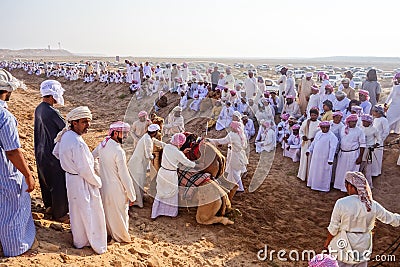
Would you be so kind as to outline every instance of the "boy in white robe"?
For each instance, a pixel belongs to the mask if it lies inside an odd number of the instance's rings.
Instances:
[[[242,117],[242,121],[244,125],[244,131],[248,141],[249,140],[255,135],[255,129],[253,120],[249,119],[247,115],[243,115]]]
[[[362,124],[363,125],[359,127],[364,131],[365,136],[366,146],[360,167],[360,171],[364,174],[371,188],[373,188],[372,181],[372,162],[376,161],[375,148],[383,144],[380,133],[378,131],[372,124],[373,122],[373,118],[370,114],[365,114],[361,116]]]
[[[292,128],[292,132],[289,136],[289,137],[283,139],[284,143],[283,150],[283,156],[291,158],[293,162],[297,162],[300,160],[301,140],[299,133],[300,126],[299,124],[295,124]]]
[[[291,95],[287,95],[289,96],[286,96],[286,102],[283,107],[282,113],[287,113],[291,116],[295,117],[297,119],[301,117],[300,108],[297,102],[294,101],[295,97]]]
[[[160,129],[159,125],[155,124],[149,125],[146,133],[142,136],[137,144],[133,153],[128,163],[129,171],[133,179],[133,184],[136,196],[136,200],[133,205],[138,207],[143,208],[143,197],[147,170],[150,162],[154,159],[153,150],[153,140],[157,139],[153,139],[158,133]]]
[[[382,142],[383,144],[389,134],[389,123],[385,116],[385,113],[383,107],[376,105],[372,110],[372,114],[374,118],[373,125],[378,131],[381,136]],[[376,159],[372,161],[372,176],[377,176],[381,175],[382,163],[384,150],[383,147],[379,147],[374,150]]]
[[[312,157],[312,156],[307,157],[306,153],[311,144],[312,143],[317,132],[320,130],[318,126],[320,122],[318,119],[319,113],[317,109],[311,109],[309,113],[310,117],[303,122],[300,128],[300,136],[302,140],[300,160],[300,163],[298,172],[297,177],[301,179],[302,181],[306,181],[308,175],[309,167]]]
[[[255,141],[256,149],[256,153],[260,153],[264,151],[269,152],[273,151],[275,149],[276,145],[276,138],[275,133],[271,126],[270,122],[263,120],[261,122],[260,120],[261,127],[260,127]]]
[[[320,99],[319,90],[318,86],[314,85],[311,88],[311,95],[310,95],[306,110],[308,115],[309,113],[309,111],[314,107],[318,107],[319,105]]]
[[[57,136],[55,140],[56,144],[52,154],[60,160],[61,167],[66,171],[66,183],[69,206],[70,221],[73,240],[73,243],[76,248],[82,248],[90,245],[96,253],[101,254],[107,251],[107,234],[105,216],[99,189],[102,185],[101,179],[95,174],[94,165],[94,159],[81,135],[87,133],[92,116],[90,110],[86,107],[77,107],[67,114],[66,118],[69,123]]]
[[[338,143],[338,140],[334,134],[330,130],[330,121],[324,121],[319,124],[321,131],[317,133],[313,141],[307,151],[306,154],[307,158],[310,154],[314,154],[317,156],[312,157],[310,164],[307,186],[314,190],[329,192],[331,183],[332,169],[335,154]]]
[[[334,93],[336,94],[335,95],[336,99],[333,103],[333,110],[335,111],[339,111],[344,112],[347,108],[349,104],[350,100],[349,98],[348,100],[346,93],[342,91],[338,91]]]
[[[100,191],[104,209],[108,234],[117,242],[131,242],[131,238],[129,232],[129,218],[128,211],[130,202],[132,203],[136,200],[136,196],[131,177],[127,168],[125,151],[121,147],[123,140],[127,135],[130,129],[129,124],[120,121],[110,125],[109,134],[95,149],[92,153],[94,158],[99,158],[98,170],[102,183]]]
[[[202,100],[199,98],[199,94],[196,94],[195,93],[194,98],[192,102],[189,107],[192,110],[196,112],[198,112],[200,108],[200,104]]]
[[[182,91],[181,93],[180,91],[181,99],[180,97],[180,102],[179,106],[183,109],[181,110],[185,110],[187,107],[188,102],[187,95],[186,93]]]
[[[366,145],[364,132],[358,127],[357,128],[358,116],[355,114],[350,114],[346,119],[346,126],[342,130],[340,134],[340,149],[338,157],[338,161],[336,171],[334,184],[334,188],[341,190],[342,192],[346,192],[344,180],[345,180],[345,175],[347,171],[359,171],[360,166]]]
[[[217,131],[220,131],[228,127],[231,122],[232,122],[232,118],[234,110],[231,106],[231,104],[228,100],[225,105],[222,109],[220,114],[219,115],[216,123],[216,127],[215,127]]]

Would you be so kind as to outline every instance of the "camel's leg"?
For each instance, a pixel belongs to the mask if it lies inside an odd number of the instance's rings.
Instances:
[[[206,220],[202,220],[198,217],[200,216],[196,216],[196,219],[198,223],[208,225],[212,224],[221,223],[224,225],[230,225],[235,223],[226,217],[219,217],[215,216]]]

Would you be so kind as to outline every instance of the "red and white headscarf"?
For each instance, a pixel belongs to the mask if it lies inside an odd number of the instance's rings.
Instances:
[[[362,121],[366,121],[370,123],[374,122],[373,121],[373,117],[371,115],[367,114],[363,114],[362,116],[361,114],[361,119]]]
[[[373,197],[372,199],[372,193],[369,185],[367,181],[365,175],[360,172],[350,172],[350,171],[346,173],[345,178],[346,181],[356,187],[358,194],[358,196],[361,202],[365,203],[368,212],[372,211],[371,210]]]
[[[330,126],[330,122],[328,121],[323,121],[319,123],[319,127],[323,127]]]
[[[121,121],[117,121],[117,122],[112,123],[109,128],[108,134],[105,139],[101,142],[102,147],[105,147],[107,143],[111,137],[112,132],[115,131],[129,132],[130,130],[130,125],[127,123]]]
[[[186,136],[182,133],[177,133],[173,135],[171,139],[171,144],[176,146],[181,147],[186,141]]]
[[[364,95],[368,100],[369,98],[369,92],[365,90],[361,90],[360,88],[359,93],[360,95]]]
[[[348,116],[345,120],[346,125],[345,129],[345,133],[348,134],[349,132],[349,122],[357,122],[358,120],[358,115],[356,114],[352,114]]]
[[[143,117],[143,116],[147,118],[148,114],[146,111],[143,110],[138,113],[138,117]]]
[[[230,127],[232,131],[238,134],[241,140],[242,146],[246,146],[246,143],[247,139],[244,133],[244,130],[242,126],[242,123],[237,121],[233,121],[230,123]]]

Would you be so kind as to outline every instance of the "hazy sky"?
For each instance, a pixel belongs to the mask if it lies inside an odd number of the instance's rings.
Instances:
[[[94,53],[107,55],[136,56],[253,57],[305,57],[328,56],[400,56],[397,34],[400,0],[368,0],[364,1],[346,0],[329,1],[319,0],[185,0],[64,0],[0,0],[1,14],[0,19],[2,34],[0,41],[0,48],[12,49],[58,47],[58,41],[63,48],[75,53]]]

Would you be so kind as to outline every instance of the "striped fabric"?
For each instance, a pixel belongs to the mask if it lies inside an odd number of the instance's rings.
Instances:
[[[27,187],[23,176],[6,157],[6,152],[20,148],[20,145],[17,128],[17,122],[13,115],[4,108],[0,107],[0,241],[5,256],[17,256],[27,251],[33,244],[35,236],[35,229],[31,213],[31,202],[29,193],[25,192]]]

